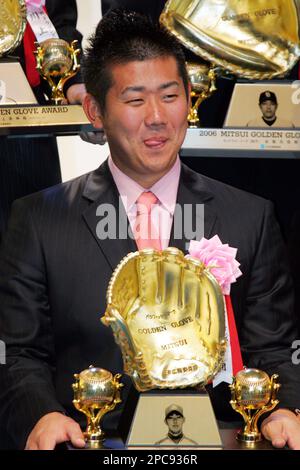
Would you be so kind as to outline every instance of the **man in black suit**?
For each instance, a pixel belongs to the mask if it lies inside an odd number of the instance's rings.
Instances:
[[[298,247],[298,240],[300,235],[299,224],[293,222],[299,218],[300,208],[300,187],[298,183],[298,176],[300,169],[300,159],[278,159],[262,158],[258,159],[246,158],[236,158],[220,157],[216,160],[206,156],[199,158],[185,156],[185,161],[189,167],[202,174],[258,195],[273,201],[276,213],[283,236],[287,243],[291,259],[292,275],[294,279],[295,291],[296,312],[300,311],[297,307],[300,303],[300,291],[298,287],[300,283]],[[217,91],[202,103],[199,109],[200,122],[203,127],[222,128],[229,105],[236,79],[219,77],[217,81]],[[145,14],[153,21],[158,21],[167,0],[101,0],[103,14],[107,13],[110,9],[121,8]],[[297,80],[299,76],[299,61],[285,78],[289,80]],[[187,60],[193,60],[197,62],[197,57],[192,57],[191,51],[184,49]],[[300,333],[300,315],[297,315],[297,328]],[[271,87],[272,80],[269,81]]]
[[[300,449],[300,421],[292,410],[299,407],[300,385],[299,367],[291,363],[290,347],[295,336],[292,289],[279,230],[269,202],[195,173],[179,163],[177,155],[184,138],[187,126],[186,119],[189,107],[189,87],[182,51],[176,40],[138,15],[116,12],[108,15],[101,21],[87,54],[84,75],[88,93],[84,104],[86,112],[95,128],[105,128],[112,156],[99,169],[69,182],[16,201],[0,256],[0,331],[7,348],[7,364],[0,366],[0,426],[7,446],[32,449],[53,449],[56,444],[69,440],[79,448],[85,444],[77,421],[83,421],[72,405],[72,374],[86,368],[92,363],[115,372],[123,370],[121,355],[110,330],[99,323],[99,316],[105,312],[105,293],[113,270],[125,254],[138,249],[132,238],[104,238],[99,232],[99,223],[105,219],[108,205],[122,212],[126,227],[132,224],[132,212],[124,218],[124,206],[119,206],[119,196],[128,197],[133,189],[155,192],[179,164],[177,188],[169,186],[168,191],[174,191],[179,206],[205,204],[204,234],[207,239],[218,233],[222,241],[238,249],[238,257],[243,275],[234,285],[231,293],[244,363],[250,367],[258,367],[269,373],[279,373],[282,386],[280,393],[280,407],[262,422],[263,434],[280,448],[287,443],[290,447]],[[217,417],[221,419],[234,419],[234,413],[230,408],[228,386],[223,383],[213,389],[208,387]],[[168,243],[185,251],[188,240],[175,238],[172,226]],[[114,417],[107,415],[107,427],[112,426]],[[120,192],[120,181],[125,182]]]

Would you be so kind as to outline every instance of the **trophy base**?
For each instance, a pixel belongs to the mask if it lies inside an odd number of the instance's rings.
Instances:
[[[172,449],[176,448],[203,449],[222,449],[223,445],[209,396],[206,392],[200,392],[195,389],[188,389],[182,391],[176,390],[154,390],[147,392],[139,393],[133,390],[128,397],[122,418],[126,421],[128,433],[126,437],[120,433],[128,449]],[[168,428],[166,418],[166,413],[169,408],[173,406],[175,410],[182,410],[183,437],[182,442],[178,442],[168,439]]]
[[[190,112],[187,119],[188,123],[188,128],[202,128],[200,120],[198,116],[198,111],[194,112]]]
[[[202,127],[200,121],[200,120],[196,122],[192,122],[188,121],[188,128],[191,129],[197,129]]]
[[[86,446],[82,448],[74,447],[71,442],[67,442],[65,448],[66,446],[66,450],[87,451],[96,451],[114,449],[115,447],[111,441],[111,439],[104,439],[101,441],[96,441],[86,440]]]
[[[100,439],[98,439],[86,438],[86,448],[89,450],[97,450],[104,449],[105,447],[104,442],[104,438]]]
[[[241,430],[239,431],[238,432],[236,438],[239,442],[242,442],[250,446],[253,446],[255,443],[260,442],[263,440],[260,432],[245,433],[245,432]]]

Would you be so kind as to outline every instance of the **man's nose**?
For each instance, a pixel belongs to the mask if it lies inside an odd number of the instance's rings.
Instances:
[[[151,98],[150,98],[147,104],[145,118],[145,122],[146,126],[153,127],[157,127],[161,126],[166,125],[167,121],[166,111],[163,103],[158,99],[154,97],[153,97]]]

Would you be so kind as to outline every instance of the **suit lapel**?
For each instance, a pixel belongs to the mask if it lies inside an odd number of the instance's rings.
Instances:
[[[209,190],[203,176],[189,169],[186,165],[182,164],[181,169],[180,181],[178,190],[177,201],[171,232],[169,246],[175,246],[186,253],[191,237],[189,235],[189,228],[191,228],[191,224],[189,224],[189,217],[184,218],[184,213],[192,213],[193,225],[192,225],[194,232],[196,227],[200,227],[200,231],[196,231],[196,235],[192,238],[199,240],[203,235],[203,223],[204,225],[204,236],[209,239],[214,228],[217,218],[216,212],[213,207],[214,194]],[[182,236],[176,238],[176,225],[175,220],[181,222],[181,232]],[[196,205],[204,204],[204,214],[200,211],[196,211]]]
[[[132,238],[127,236],[128,229],[131,233],[128,219],[123,205],[119,197],[118,191],[108,167],[107,160],[96,171],[91,173],[88,179],[82,196],[91,202],[87,210],[82,214],[92,236],[93,236],[112,269],[116,267],[123,257],[130,252],[138,250],[136,244]],[[108,237],[104,237],[105,233]],[[108,229],[110,231],[108,236]]]

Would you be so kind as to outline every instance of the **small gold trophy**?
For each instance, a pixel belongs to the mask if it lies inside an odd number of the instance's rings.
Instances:
[[[70,44],[64,40],[57,38],[48,39],[38,44],[37,50],[35,51],[37,63],[37,69],[42,77],[47,81],[51,89],[51,100],[53,104],[60,104],[65,98],[63,91],[63,87],[66,82],[78,72],[80,65],[78,62],[78,57],[80,50],[77,46],[78,41],[76,40],[71,42]]]
[[[198,115],[198,109],[201,103],[206,99],[211,96],[216,89],[216,71],[207,64],[203,64],[191,63],[187,62],[187,69],[192,89],[190,95],[192,102],[188,117],[189,127],[193,128],[200,126],[200,121]]]
[[[109,371],[90,365],[88,369],[84,370],[78,374],[73,374],[76,381],[72,386],[74,391],[74,398],[73,403],[76,409],[83,413],[87,416],[87,427],[84,434],[86,441],[87,449],[99,449],[104,448],[104,433],[100,426],[100,422],[103,416],[108,412],[113,410],[117,404],[121,402],[120,395],[120,388],[124,385],[119,382],[121,375],[117,374],[113,377]]]
[[[238,432],[237,439],[251,445],[263,439],[258,429],[257,423],[259,418],[265,413],[273,410],[279,401],[275,397],[281,385],[277,382],[278,378],[277,374],[272,375],[271,379],[264,371],[249,368],[239,371],[234,378],[232,385],[229,385],[232,397],[230,403],[233,409],[242,415],[245,422],[244,428]]]

